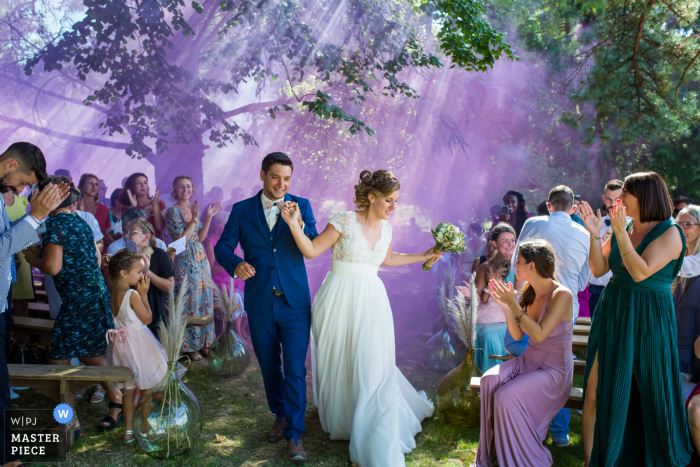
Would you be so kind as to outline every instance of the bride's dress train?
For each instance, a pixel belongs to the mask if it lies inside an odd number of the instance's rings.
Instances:
[[[434,408],[423,392],[417,392],[395,365],[395,343],[393,317],[385,287],[377,275],[378,268],[385,258],[391,241],[391,226],[384,220],[380,238],[372,251],[367,245],[355,212],[349,211],[334,215],[330,222],[342,235],[333,248],[332,268],[314,299],[312,310],[312,362],[314,398],[323,428],[334,439],[350,439],[350,459],[361,467],[396,467],[405,465],[404,454],[416,447],[414,437],[421,430],[421,421],[433,413]]]

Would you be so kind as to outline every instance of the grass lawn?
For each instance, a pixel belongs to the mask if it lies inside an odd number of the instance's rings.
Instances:
[[[124,425],[110,433],[101,433],[96,428],[100,418],[107,414],[107,401],[96,405],[83,400],[76,406],[82,429],[82,437],[69,453],[65,466],[92,466],[99,467],[168,465],[173,466],[243,466],[247,467],[300,465],[286,460],[285,443],[270,444],[263,436],[274,420],[267,407],[259,368],[254,357],[245,375],[232,379],[221,379],[213,375],[205,362],[194,364],[182,380],[199,398],[204,416],[204,429],[199,443],[194,450],[169,461],[153,459],[142,453],[136,445],[123,445]],[[410,273],[380,274],[389,291],[395,318],[397,345],[397,364],[416,388],[426,390],[429,398],[435,401],[435,393],[443,374],[423,369],[420,364],[422,345],[430,335],[431,324],[438,312],[435,300],[430,297],[425,285],[427,274],[414,270]],[[408,467],[444,466],[468,466],[474,458],[478,442],[479,428],[463,428],[448,424],[437,409],[433,417],[423,422],[423,431],[416,436],[417,448],[405,458]],[[307,359],[308,405],[306,420],[307,431],[302,440],[309,458],[306,466],[350,466],[347,441],[331,441],[322,430],[316,409],[312,403],[310,363]],[[553,446],[550,436],[545,442],[557,467],[581,466],[583,462],[580,416],[572,412],[570,445],[564,449]],[[18,408],[53,408],[56,404],[44,396],[30,390],[21,392],[21,396],[12,406]],[[577,377],[575,381],[580,388],[581,378]]]

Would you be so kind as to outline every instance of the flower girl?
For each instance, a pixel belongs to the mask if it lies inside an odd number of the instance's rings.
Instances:
[[[122,366],[130,368],[134,373],[134,379],[125,383],[119,383],[124,393],[124,415],[126,426],[125,438],[126,444],[134,441],[133,421],[134,417],[134,390],[140,390],[142,394],[141,409],[143,424],[147,424],[152,404],[151,396],[145,393],[161,381],[166,372],[168,359],[165,350],[147,326],[151,321],[152,315],[147,296],[150,284],[149,278],[143,273],[145,265],[144,260],[140,254],[127,250],[121,250],[112,257],[109,263],[109,275],[112,283],[111,298],[111,307],[114,318],[115,329],[109,330],[107,334],[108,343],[107,358],[109,365],[116,367]],[[147,426],[141,426],[141,432],[149,431]]]

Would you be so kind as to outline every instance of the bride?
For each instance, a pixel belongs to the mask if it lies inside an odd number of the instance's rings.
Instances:
[[[298,222],[299,210],[290,202],[282,210],[281,216],[289,226],[299,248],[307,259],[313,259],[332,246],[332,268],[314,299],[312,310],[312,342],[316,342],[316,361],[314,379],[314,392],[323,429],[334,439],[350,440],[350,459],[361,467],[390,467],[405,466],[404,454],[415,448],[414,435],[420,431],[422,419],[432,415],[434,408],[423,392],[418,393],[395,365],[395,345],[393,317],[385,287],[377,275],[379,266],[399,266],[440,257],[442,253],[433,253],[432,248],[423,254],[400,254],[392,251],[392,231],[388,220],[395,209],[399,196],[400,182],[388,171],[380,170],[375,172],[363,171],[355,188],[354,202],[358,210],[335,214],[324,231],[312,241],[305,236]]]

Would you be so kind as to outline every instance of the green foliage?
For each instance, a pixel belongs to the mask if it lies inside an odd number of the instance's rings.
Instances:
[[[100,104],[108,108],[101,126],[107,135],[130,134],[131,141],[126,151],[130,156],[143,156],[167,150],[169,144],[189,144],[200,140],[205,133],[219,148],[236,139],[252,145],[256,140],[231,118],[244,112],[223,109],[229,93],[237,94],[254,86],[256,97],[279,94],[278,78],[283,76],[291,90],[303,84],[312,89],[305,94],[274,100],[250,110],[268,109],[273,119],[281,104],[288,111],[292,100],[303,103],[303,108],[317,117],[350,123],[348,130],[352,135],[361,130],[371,135],[374,131],[357,117],[366,95],[378,89],[383,95],[419,97],[406,80],[404,70],[440,68],[440,59],[426,51],[422,40],[429,36],[413,27],[426,17],[415,12],[408,5],[380,0],[352,0],[345,2],[330,0],[265,1],[233,0],[192,2],[190,9],[181,0],[85,0],[86,15],[57,41],[48,44],[26,63],[25,72],[28,76],[42,63],[46,72],[72,72],[83,82],[91,75],[104,75],[104,84],[85,98],[86,105]],[[444,49],[465,69],[484,70],[505,52],[511,58],[513,53],[490,26],[479,18],[483,10],[475,1],[439,2],[431,14],[440,18]]]

